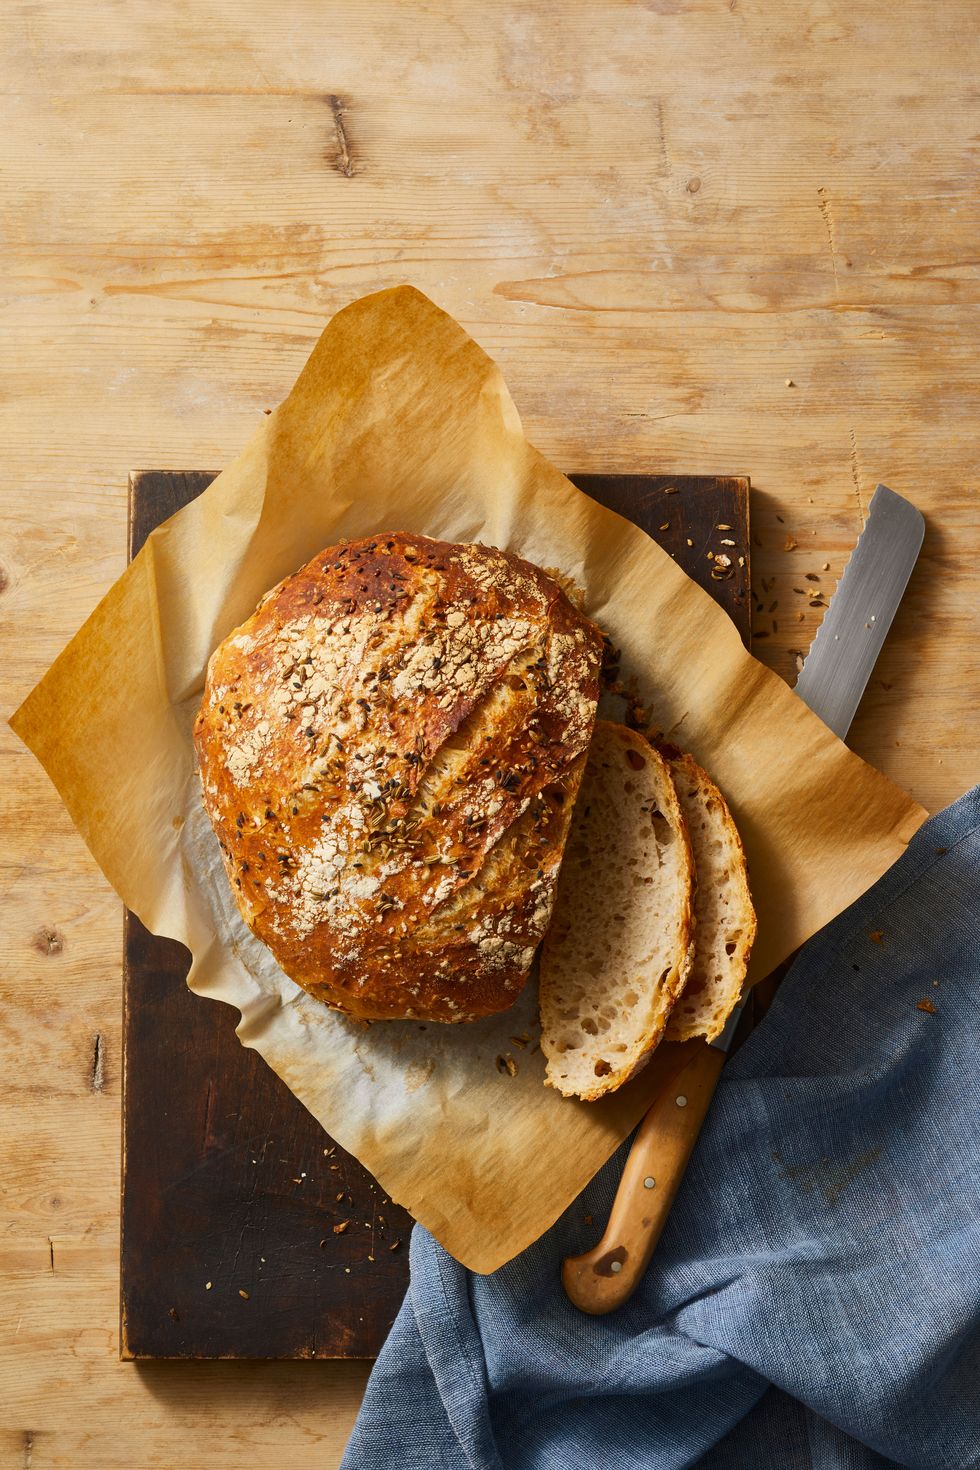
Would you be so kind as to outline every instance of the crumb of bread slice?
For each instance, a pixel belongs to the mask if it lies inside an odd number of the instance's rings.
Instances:
[[[542,949],[540,983],[540,1004],[547,1083],[563,1094],[592,1101],[618,1088],[642,1068],[663,1034],[671,1010],[686,981],[692,962],[694,913],[694,868],[687,826],[666,761],[640,734],[621,725],[601,720],[596,724],[561,872],[554,917]]]
[[[682,994],[671,1013],[666,1034],[668,1040],[683,1041],[697,1036],[713,1040],[720,1035],[741,994],[756,930],[756,917],[751,899],[744,848],[724,797],[710,777],[690,756],[664,747],[691,839],[697,876],[695,905],[696,939],[693,966]]]

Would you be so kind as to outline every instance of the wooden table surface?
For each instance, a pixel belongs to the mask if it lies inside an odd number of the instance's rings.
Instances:
[[[0,711],[8,716],[125,564],[128,470],[224,464],[291,384],[327,317],[356,295],[408,280],[452,312],[501,363],[533,440],[559,464],[579,469],[750,474],[754,489],[755,651],[789,679],[821,616],[794,587],[832,589],[879,478],[919,503],[929,522],[920,566],[853,731],[852,744],[935,810],[977,779],[977,658],[978,158],[977,10],[972,0],[683,0],[403,4],[396,0],[210,0],[7,0],[0,23],[3,104],[0,578]],[[134,1365],[116,1361],[121,911],[33,759],[0,730],[2,1089],[0,1096],[0,1465],[35,1470],[336,1466],[368,1372],[362,1364]]]

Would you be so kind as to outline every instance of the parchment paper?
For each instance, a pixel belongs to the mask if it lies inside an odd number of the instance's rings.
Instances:
[[[118,894],[152,931],[184,941],[193,954],[190,987],[239,1008],[242,1043],[257,1049],[325,1128],[462,1261],[477,1271],[494,1270],[551,1225],[635,1123],[677,1048],[663,1046],[645,1075],[601,1104],[569,1102],[543,1086],[533,985],[506,1014],[463,1028],[388,1022],[360,1027],[322,1008],[288,980],[238,917],[200,801],[190,735],[211,650],[280,578],[341,537],[397,529],[508,548],[543,566],[561,568],[585,589],[588,609],[623,650],[623,673],[635,673],[657,723],[690,749],[726,791],[747,847],[759,924],[752,976],[759,978],[866,889],[897,857],[926,814],[906,794],[847,750],[778,678],[745,653],[729,618],[644,533],[580,493],[528,443],[500,372],[458,325],[413,288],[401,288],[360,299],[333,318],[288,397],[207,491],[157,530],[10,722],[48,771],[92,852]],[[496,1064],[509,1054],[517,1065],[516,1077]]]

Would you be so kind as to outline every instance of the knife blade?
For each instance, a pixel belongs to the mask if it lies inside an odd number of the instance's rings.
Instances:
[[[883,484],[878,484],[869,506],[868,515],[798,677],[794,690],[839,738],[845,738],[912,573],[924,536],[924,519],[916,507]],[[743,997],[733,1010],[722,1034],[709,1044],[722,1052],[728,1052],[748,997]]]
[[[909,502],[879,483],[871,501],[867,519],[799,675],[794,690],[842,740],[846,736],[912,572],[923,541],[924,523],[921,513]]]
[[[623,1304],[631,1295],[649,1263],[710,1102],[746,1000],[745,995],[733,1011],[722,1035],[712,1042],[690,1041],[677,1046],[677,1060],[636,1133],[604,1234],[593,1250],[563,1262],[562,1279],[568,1298],[583,1311],[601,1315]],[[880,483],[871,501],[866,521],[796,683],[796,692],[841,739],[846,735],[910,576],[922,544],[925,523],[918,509]]]

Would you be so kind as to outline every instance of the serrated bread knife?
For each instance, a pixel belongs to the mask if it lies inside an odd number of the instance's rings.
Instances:
[[[743,995],[720,1037],[710,1043],[698,1039],[673,1046],[678,1060],[637,1130],[603,1238],[590,1252],[564,1260],[562,1282],[571,1301],[583,1311],[601,1315],[623,1304],[632,1294],[650,1261],[708,1108],[745,1003]],[[917,559],[924,535],[924,519],[915,507],[883,485],[878,485],[870,504],[868,516],[798,678],[795,692],[842,740],[847,733]]]

